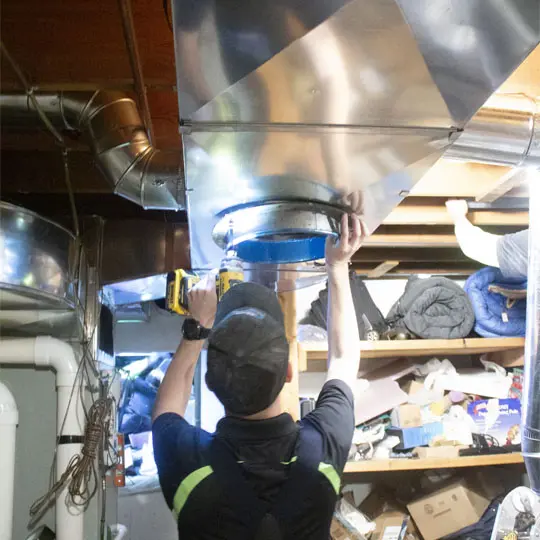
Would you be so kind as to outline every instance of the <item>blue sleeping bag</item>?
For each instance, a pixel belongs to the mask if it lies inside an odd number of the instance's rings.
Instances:
[[[487,267],[470,276],[466,282],[464,288],[469,297],[475,313],[476,321],[474,329],[481,337],[519,337],[525,335],[526,319],[526,295],[527,281],[520,279],[510,279],[503,276],[499,269]]]

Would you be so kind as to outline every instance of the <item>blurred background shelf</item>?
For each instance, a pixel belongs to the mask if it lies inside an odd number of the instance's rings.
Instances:
[[[379,460],[375,459],[356,462],[348,462],[345,467],[344,474],[350,474],[376,472],[383,472],[432,469],[453,468],[474,467],[500,465],[523,464],[523,456],[519,453],[509,453],[507,454],[486,455],[478,456],[469,456],[454,458],[395,459]]]
[[[472,355],[486,353],[495,353],[490,355],[490,360],[498,362],[507,367],[514,367],[522,364],[522,358],[525,339],[519,338],[481,338],[418,340],[397,340],[361,341],[361,350],[362,358],[377,358],[432,356]],[[301,342],[298,347],[299,361],[299,367],[301,371],[311,370],[309,363],[313,361],[314,370],[320,371],[321,366],[319,361],[327,359],[328,347],[327,342]]]

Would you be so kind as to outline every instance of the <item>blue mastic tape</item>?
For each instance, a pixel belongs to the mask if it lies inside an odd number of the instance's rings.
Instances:
[[[326,236],[309,236],[311,237],[271,241],[272,240],[253,239],[238,243],[236,247],[238,257],[246,262],[259,263],[269,263],[280,264],[309,261],[324,258]]]

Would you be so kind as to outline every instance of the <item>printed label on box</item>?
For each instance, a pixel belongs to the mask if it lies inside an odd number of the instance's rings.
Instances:
[[[475,401],[468,405],[468,414],[473,419],[476,426],[475,433],[487,434],[496,439],[499,445],[520,444],[521,440],[520,424],[521,420],[521,404],[520,399],[510,398],[508,399],[491,399]]]
[[[399,540],[402,527],[398,526],[388,526],[390,527],[385,527],[381,540]]]

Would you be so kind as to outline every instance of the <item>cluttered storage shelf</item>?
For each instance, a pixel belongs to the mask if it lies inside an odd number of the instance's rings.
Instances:
[[[361,353],[363,358],[377,358],[448,355],[467,355],[507,351],[515,349],[522,349],[525,342],[524,338],[514,337],[510,338],[475,338],[453,339],[432,339],[364,341],[361,342]],[[300,369],[310,370],[309,361],[327,360],[328,347],[326,342],[300,342],[299,347],[299,365]]]
[[[361,354],[363,359],[372,359],[422,357],[445,357],[485,355],[485,359],[498,363],[507,368],[523,365],[524,338],[515,337],[511,338],[480,338],[420,340],[386,341],[361,341]],[[353,478],[355,474],[439,469],[468,468],[501,465],[516,465],[523,464],[523,458],[519,452],[495,453],[459,456],[456,449],[455,455],[448,455],[444,457],[433,457],[429,454],[416,457],[392,457],[388,459],[374,458],[347,462],[345,469],[345,477]],[[298,348],[299,371],[318,372],[325,371],[328,349],[327,342],[300,342]]]
[[[523,458],[521,454],[516,452],[491,455],[467,456],[452,458],[429,458],[407,459],[375,459],[356,462],[347,462],[344,472],[346,474],[351,474],[373,472],[405,471],[412,470],[444,469],[455,468],[500,465],[523,464]]]

